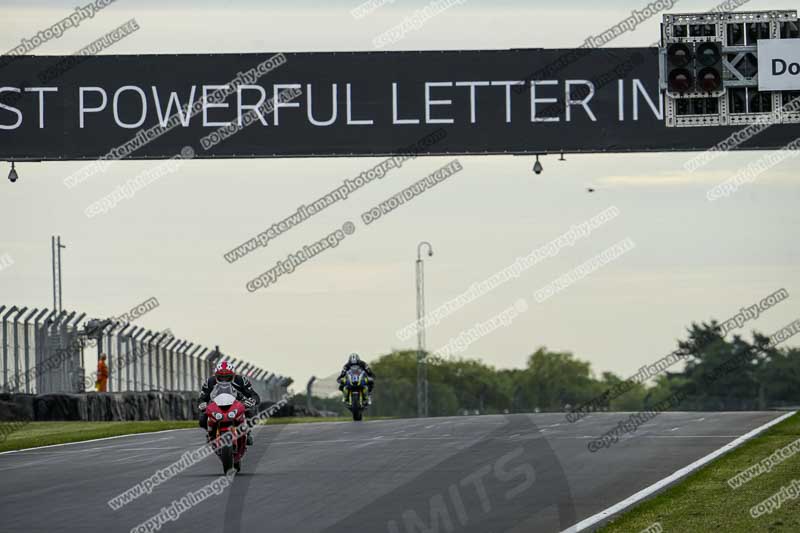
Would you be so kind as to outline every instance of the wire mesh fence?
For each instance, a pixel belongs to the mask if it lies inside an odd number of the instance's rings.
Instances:
[[[81,393],[94,390],[99,377],[96,370],[88,372],[85,355],[95,350],[98,358],[105,354],[108,373],[105,391],[110,392],[165,391],[198,391],[203,380],[212,374],[216,364],[222,361],[232,362],[240,375],[248,377],[263,400],[277,401],[285,395],[291,379],[267,371],[253,364],[224,353],[217,347],[213,349],[177,337],[169,330],[155,331],[109,319],[85,319],[86,313],[71,312],[0,305],[2,353],[2,392],[36,394],[59,393]]]

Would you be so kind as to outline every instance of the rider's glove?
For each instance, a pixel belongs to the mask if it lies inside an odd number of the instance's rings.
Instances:
[[[201,411],[205,411],[207,407],[207,403],[205,402],[203,402],[198,405],[198,409]]]
[[[250,408],[254,407],[256,403],[255,399],[253,398],[247,398],[244,402],[245,407]]]

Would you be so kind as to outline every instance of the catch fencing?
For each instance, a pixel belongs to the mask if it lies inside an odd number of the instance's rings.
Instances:
[[[110,319],[89,319],[82,313],[0,305],[2,353],[2,391],[12,393],[42,394],[53,393],[81,393],[94,390],[97,372],[87,369],[85,358],[86,350],[96,350],[97,356],[106,355],[108,372],[108,392],[163,391],[199,391],[202,381],[212,374],[216,364],[222,361],[232,362],[238,374],[248,377],[263,400],[277,402],[285,395],[292,380],[268,371],[244,360],[224,353],[217,347],[211,349],[190,341],[177,338],[169,330],[155,331]]]

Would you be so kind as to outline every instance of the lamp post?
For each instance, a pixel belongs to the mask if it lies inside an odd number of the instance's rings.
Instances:
[[[418,343],[417,356],[417,417],[428,417],[428,394],[427,365],[425,353],[425,335],[424,318],[425,314],[424,299],[424,264],[422,256],[422,251],[423,247],[427,247],[429,257],[433,256],[433,251],[432,246],[427,240],[419,243],[417,249],[416,272],[416,293],[417,297],[416,301],[417,307],[417,339]]]
[[[51,250],[53,277],[53,309],[59,312],[63,310],[62,303],[62,286],[61,263],[61,250],[66,248],[66,246],[62,245],[60,236],[56,237],[52,235],[51,240]]]

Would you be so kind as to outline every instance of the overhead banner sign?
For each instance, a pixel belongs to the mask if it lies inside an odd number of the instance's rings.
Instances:
[[[758,41],[759,91],[785,91],[800,90],[800,39],[766,39]]]
[[[658,89],[658,65],[656,48],[587,49],[253,54],[0,57],[0,160],[45,160],[170,158],[191,147],[196,157],[389,156],[412,148],[424,154],[524,154],[558,152],[627,152],[705,150],[738,130],[734,127],[666,129],[663,98]],[[780,148],[800,135],[800,125],[776,125],[740,145],[745,149]]]

